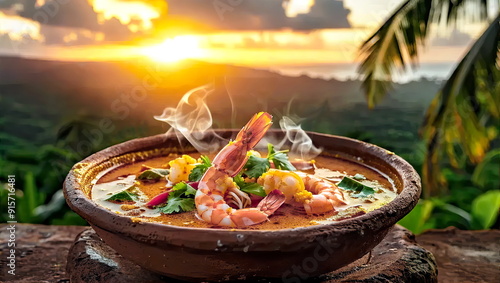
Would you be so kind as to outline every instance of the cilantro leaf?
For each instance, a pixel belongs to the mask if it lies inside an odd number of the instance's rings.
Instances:
[[[194,197],[196,193],[196,189],[194,189],[191,185],[181,182],[175,185],[169,195],[166,205],[159,207],[160,212],[167,214],[177,213],[182,212],[190,211],[195,208]]]
[[[254,155],[251,155],[248,160],[244,167],[243,173],[252,178],[257,178],[267,171],[268,171],[271,166],[271,161],[276,169],[293,171],[297,170],[290,162],[286,153],[288,151],[276,151],[273,145],[269,143],[268,146],[268,156],[265,158],[258,157]]]
[[[241,191],[251,194],[253,194],[264,197],[266,196],[266,193],[262,185],[261,185],[257,183],[245,182],[241,175],[238,175],[233,178],[233,181],[237,184]]]
[[[212,166],[210,159],[206,156],[203,156],[203,154],[200,158],[202,161],[202,163],[197,165],[192,169],[190,174],[189,175],[189,181],[195,182],[200,180],[208,168]]]
[[[137,178],[141,180],[158,180],[168,175],[169,174],[169,170],[165,169],[155,168],[144,171],[140,174]]]
[[[160,212],[164,213],[165,214],[170,214],[174,213],[185,212],[194,210],[195,206],[194,199],[190,198],[182,198],[178,197],[170,198],[170,196],[166,205],[159,208]]]
[[[338,187],[343,189],[346,190],[354,192],[355,193],[351,193],[351,197],[360,198],[367,197],[375,193],[375,189],[374,189],[348,177],[343,177],[343,179],[337,185]]]
[[[115,194],[104,200],[114,202],[118,202],[135,201],[137,197],[137,194],[133,193],[132,191],[136,190],[135,186],[132,186],[128,188]]]
[[[270,166],[270,161],[266,158],[262,158],[252,155],[251,155],[248,160],[244,167],[244,173],[249,177],[253,178],[257,178],[261,176],[264,173],[269,170]]]
[[[193,187],[188,184],[184,182],[180,182],[173,186],[171,193],[170,191],[170,196],[175,197],[188,196],[195,195],[196,191]]]
[[[288,156],[283,152],[278,152],[273,155],[271,160],[272,160],[274,164],[277,169],[293,171],[297,170],[296,169],[291,163],[288,159]]]
[[[240,190],[247,193],[252,194],[263,197],[267,196],[266,195],[266,193],[262,185],[261,185],[257,183],[246,183],[246,185],[242,186],[240,186]]]
[[[186,185],[186,189],[184,193],[185,196],[195,196],[196,192],[196,188],[195,190],[191,185],[187,184]]]
[[[274,147],[273,145],[269,143],[268,146],[268,156],[267,158],[271,161],[272,161],[275,166],[276,169],[292,171],[294,171],[297,169],[290,162],[286,153],[288,151],[275,151]]]

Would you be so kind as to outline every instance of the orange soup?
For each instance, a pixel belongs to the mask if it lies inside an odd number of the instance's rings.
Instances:
[[[269,216],[269,221],[248,227],[245,229],[276,230],[326,224],[361,215],[378,208],[392,201],[397,195],[397,190],[393,181],[385,174],[375,169],[362,164],[339,158],[319,156],[315,159],[314,168],[303,172],[321,177],[337,185],[345,176],[373,189],[375,193],[361,197],[352,191],[340,189],[345,199],[346,204],[336,207],[334,211],[319,215],[307,215],[304,209],[296,205],[284,204],[273,214]],[[172,154],[164,157],[157,157],[135,163],[121,165],[110,169],[96,179],[92,189],[91,197],[98,204],[116,213],[130,217],[132,221],[156,222],[170,225],[205,228],[215,227],[211,224],[200,220],[196,215],[196,209],[191,211],[168,214],[164,214],[156,207],[152,207],[145,205],[154,197],[167,191],[172,185],[165,177],[153,182],[146,180],[139,180],[138,176],[148,168],[158,168],[168,169],[168,162],[181,156]],[[116,201],[110,200],[110,197],[126,189],[133,187],[134,200]],[[191,154],[195,159],[200,155]]]

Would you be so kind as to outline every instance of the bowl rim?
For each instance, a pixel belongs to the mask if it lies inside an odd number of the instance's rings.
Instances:
[[[81,189],[78,179],[77,170],[84,170],[103,162],[112,157],[118,156],[133,152],[141,152],[159,145],[167,139],[178,138],[172,134],[162,134],[129,140],[106,148],[87,157],[73,166],[66,177],[63,187],[64,196],[70,208],[85,219],[92,225],[96,225],[100,228],[117,234],[132,235],[138,240],[145,239],[151,235],[150,229],[137,229],[137,226],[142,225],[153,228],[154,234],[161,235],[166,239],[179,243],[183,240],[177,232],[186,231],[201,236],[209,231],[213,235],[226,239],[234,237],[235,233],[264,239],[270,241],[274,238],[279,239],[284,233],[288,237],[301,237],[305,235],[319,232],[333,233],[353,229],[360,226],[386,227],[394,225],[398,220],[411,211],[418,201],[421,191],[421,182],[418,173],[406,160],[387,150],[373,144],[346,137],[314,132],[306,132],[314,141],[314,137],[331,139],[355,146],[358,151],[363,150],[377,157],[395,170],[399,176],[402,189],[393,201],[363,215],[331,223],[304,227],[270,230],[257,230],[241,229],[184,227],[150,222],[133,222],[131,217],[117,214],[93,202]],[[239,129],[217,129],[214,133],[237,133]],[[387,218],[396,216],[397,220],[386,222]],[[283,132],[271,128],[268,133]]]

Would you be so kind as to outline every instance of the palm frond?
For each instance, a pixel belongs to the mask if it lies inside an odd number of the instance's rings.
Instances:
[[[427,32],[427,23],[431,14],[432,0],[410,0],[403,3],[375,33],[362,44],[360,51],[364,56],[363,63],[360,65],[359,70],[363,77],[362,87],[364,88],[369,107],[372,108],[381,101],[391,87],[393,73],[396,68],[405,69],[409,62],[418,56],[418,47],[426,36]]]
[[[427,143],[427,154],[422,174],[424,184],[428,189],[445,188],[446,184],[440,174],[442,162],[440,162],[445,152],[452,166],[458,167],[458,156],[465,155],[473,163],[478,163],[483,159],[489,148],[491,141],[497,137],[500,130],[500,87],[498,83],[500,79],[500,72],[498,68],[498,62],[500,62],[500,13],[495,20],[471,48],[456,68],[451,76],[433,100],[425,116],[421,132]]]
[[[358,70],[363,80],[362,84],[369,107],[372,108],[381,101],[392,87],[392,79],[397,71],[406,70],[409,65],[416,65],[420,49],[424,46],[432,23],[443,23],[451,27],[458,22],[466,23],[487,20],[488,0],[407,0],[397,9],[391,15],[379,29],[362,44],[360,51],[362,62]]]

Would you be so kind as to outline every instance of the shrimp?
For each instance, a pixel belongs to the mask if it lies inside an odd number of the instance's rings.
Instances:
[[[334,211],[336,207],[346,204],[343,195],[336,185],[319,177],[301,172],[296,172],[273,169],[271,169],[258,178],[257,182],[262,185],[267,193],[273,190],[280,190],[285,196],[285,203],[297,204],[295,203],[303,204],[305,210],[307,214],[322,214],[327,212]]]
[[[205,221],[218,226],[244,227],[261,223],[268,220],[268,216],[274,212],[284,201],[284,196],[277,194],[272,194],[268,200],[272,200],[272,205],[261,205],[260,208],[253,208],[235,209],[230,207],[224,199],[226,193],[234,190],[238,188],[232,179],[244,166],[249,157],[248,152],[253,149],[262,138],[272,124],[272,116],[264,112],[260,112],[252,117],[252,118],[242,129],[238,134],[235,140],[230,142],[217,154],[212,163],[199,181],[198,188],[195,198],[195,204],[197,211],[198,217]],[[283,201],[275,201],[281,197]]]

